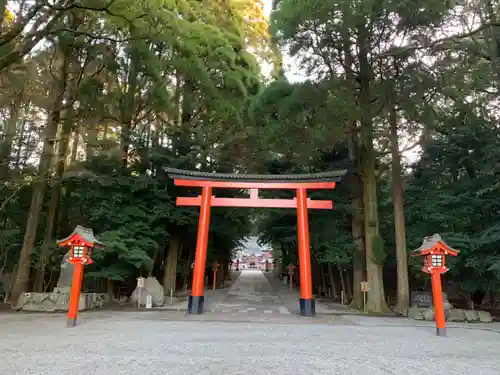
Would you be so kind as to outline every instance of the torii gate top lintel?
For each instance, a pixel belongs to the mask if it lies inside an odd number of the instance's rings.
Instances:
[[[176,186],[195,187],[209,186],[215,188],[226,188],[249,189],[255,188],[260,189],[295,189],[299,188],[314,189],[334,189],[335,183],[341,180],[347,172],[347,170],[338,170],[326,172],[305,174],[265,174],[267,175],[255,174],[221,173],[215,173],[183,170],[172,168],[166,168],[166,172],[175,182]]]
[[[209,206],[216,207],[293,208],[297,208],[297,198],[289,199],[273,199],[259,198],[259,189],[286,189],[303,190],[334,189],[337,181],[340,181],[347,171],[343,170],[319,173],[287,175],[225,174],[194,171],[189,171],[171,168],[166,168],[167,173],[177,186],[205,188],[210,188],[210,196],[212,188],[246,189],[250,190],[250,198],[233,198],[211,197]],[[307,198],[307,208],[314,209],[333,209],[333,202],[328,200],[314,200]],[[202,196],[196,197],[177,197],[177,206],[201,206]]]

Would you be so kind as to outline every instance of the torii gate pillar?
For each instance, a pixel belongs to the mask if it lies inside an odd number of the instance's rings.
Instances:
[[[300,314],[303,316],[315,316],[315,303],[312,292],[312,276],[311,267],[310,246],[307,201],[307,194],[306,189],[300,188],[296,192],[297,208],[298,254],[299,262],[300,284]]]
[[[204,296],[204,285],[206,261],[209,229],[212,192],[212,188],[208,186],[204,186],[202,190],[198,228],[193,276],[192,291],[188,301],[188,312],[192,314],[200,314],[203,312]]]

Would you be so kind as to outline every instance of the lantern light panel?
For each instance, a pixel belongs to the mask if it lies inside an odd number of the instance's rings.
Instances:
[[[442,267],[443,265],[443,256],[441,255],[432,255],[431,262],[433,267]]]
[[[84,254],[84,247],[82,246],[77,246],[73,247],[73,256],[77,258],[83,258]]]

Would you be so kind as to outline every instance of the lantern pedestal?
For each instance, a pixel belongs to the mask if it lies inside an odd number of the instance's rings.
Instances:
[[[79,263],[74,263],[74,269],[72,285],[68,312],[67,319],[67,327],[72,327],[76,326],[77,320],[77,315],[79,310],[79,306],[81,290],[83,275],[83,264]]]
[[[204,300],[204,296],[194,296],[190,295],[188,301],[188,313],[191,314],[199,315],[203,313]]]
[[[300,298],[300,315],[306,317],[313,317],[316,315],[315,308],[315,300],[313,299],[308,299]]]
[[[433,299],[434,313],[437,332],[437,336],[445,336],[446,330],[446,321],[445,317],[444,304],[442,290],[441,277],[441,273],[439,269],[432,271],[431,279],[433,295]]]
[[[66,327],[71,328],[75,327],[77,322],[77,318],[68,318],[67,320]]]

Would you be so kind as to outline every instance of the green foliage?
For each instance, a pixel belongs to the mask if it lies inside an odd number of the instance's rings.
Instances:
[[[278,80],[270,84],[254,101],[250,109],[251,119],[256,123],[252,133],[257,139],[253,142],[255,147],[266,152],[270,151],[295,155],[293,159],[307,163],[309,158],[319,156],[319,150],[324,150],[330,148],[335,144],[344,140],[349,114],[351,109],[346,101],[344,92],[329,82],[321,85],[308,81],[296,84],[292,84],[284,80]],[[316,147],[309,147],[312,143]]]
[[[121,281],[126,276],[130,276],[138,269],[151,270],[153,265],[153,257],[167,236],[168,221],[185,220],[171,215],[173,205],[167,193],[157,180],[146,174],[140,175],[131,169],[121,168],[118,162],[106,161],[97,158],[82,166],[92,170],[92,177],[81,180],[77,178],[66,181],[69,192],[64,202],[65,208],[68,212],[69,229],[78,224],[84,223],[90,227],[94,228],[99,239],[106,244],[105,248],[94,253],[97,263],[90,274],[100,278],[104,274],[113,276],[108,278]]]
[[[94,254],[96,263],[88,268],[87,277],[128,282],[140,274],[159,271],[169,236],[179,236],[183,246],[181,275],[188,275],[196,234],[198,209],[176,207],[176,196],[199,194],[192,189],[179,189],[165,176],[164,166],[207,171],[289,173],[322,171],[344,167],[349,156],[347,143],[372,126],[376,158],[380,236],[373,238],[374,260],[378,265],[394,265],[394,219],[389,165],[388,108],[396,107],[401,141],[416,142],[423,148],[420,161],[405,166],[405,214],[408,249],[417,248],[423,237],[438,232],[462,253],[450,262],[449,279],[470,292],[478,288],[497,289],[500,270],[499,164],[497,37],[489,28],[465,38],[435,39],[452,22],[474,19],[498,22],[497,9],[469,9],[450,2],[376,0],[348,1],[281,0],[272,15],[273,40],[286,48],[309,78],[305,82],[291,83],[282,77],[263,87],[258,59],[267,60],[269,38],[265,21],[247,22],[252,1],[233,2],[130,0],[106,2],[90,0],[68,9],[27,4],[21,17],[2,31],[0,118],[0,159],[0,268],[4,258],[7,271],[11,271],[19,258],[34,189],[48,185],[40,203],[41,217],[38,227],[30,236],[35,239],[28,268],[40,261],[42,248],[51,249],[53,259],[63,255],[51,247],[38,246],[44,237],[62,237],[79,224],[90,226],[107,246]],[[218,252],[236,249],[245,237],[258,229],[261,241],[271,244],[287,264],[297,262],[296,216],[294,210],[212,210],[208,260],[215,260]],[[311,250],[319,262],[347,266],[356,255],[352,239],[350,176],[332,192],[309,193],[316,199],[334,199],[335,210],[309,212]],[[41,112],[61,130],[63,123],[71,123],[70,132],[47,140]],[[51,223],[48,214],[60,182],[62,190],[57,218]],[[48,150],[49,162],[38,172],[39,149]],[[264,192],[277,197],[293,197],[288,192]],[[69,150],[63,155],[56,155],[66,142]],[[53,98],[63,99],[60,112]],[[415,260],[413,264],[417,277],[422,277]],[[238,190],[227,194],[233,197],[245,193]],[[64,174],[56,170],[62,161]],[[42,25],[38,31],[29,25]]]

